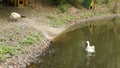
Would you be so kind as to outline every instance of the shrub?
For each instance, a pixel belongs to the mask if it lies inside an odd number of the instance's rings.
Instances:
[[[62,13],[66,11],[67,9],[67,5],[60,5],[56,8],[58,8],[58,11],[59,9]]]

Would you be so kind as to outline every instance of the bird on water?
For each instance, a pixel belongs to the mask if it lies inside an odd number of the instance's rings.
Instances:
[[[95,52],[95,46],[90,46],[90,42],[88,41],[86,41],[87,45],[86,49],[85,49],[87,52],[90,57],[91,55],[91,54]]]

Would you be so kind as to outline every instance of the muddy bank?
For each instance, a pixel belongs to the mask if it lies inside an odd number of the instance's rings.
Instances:
[[[120,18],[120,14],[110,14],[106,15],[103,15],[95,17],[93,17],[85,19],[80,19],[74,20],[70,22],[69,23],[62,26],[61,27],[61,28],[65,28],[65,30],[68,29],[68,30],[64,32],[67,32],[73,30],[79,27],[80,27],[81,24],[86,23],[86,24],[92,22],[106,20],[111,20],[115,18]]]
[[[67,25],[62,26],[64,27],[71,28],[69,27],[80,25],[81,23],[85,23],[94,21],[99,20],[105,20],[103,19],[108,20],[109,20],[113,18],[120,18],[120,14],[110,14],[106,15],[103,15],[95,17],[93,17],[86,19],[81,19],[83,20],[80,19],[72,21]]]

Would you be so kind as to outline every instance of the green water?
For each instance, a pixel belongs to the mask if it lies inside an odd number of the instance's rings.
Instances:
[[[120,23],[119,25],[120,21],[118,20],[114,20],[116,21],[109,20],[111,21],[100,21],[93,25],[92,32],[90,32],[90,24],[87,24],[81,27],[63,34],[62,34],[54,40],[54,42],[46,52],[44,55],[39,57],[39,61],[36,63],[34,63],[27,67],[28,68],[120,68]],[[95,52],[93,56],[87,56],[87,52],[85,51],[86,45],[85,41],[89,40],[91,44],[95,46]],[[93,23],[91,24],[95,23],[97,22],[91,22]],[[102,23],[103,24],[98,24],[100,23]]]

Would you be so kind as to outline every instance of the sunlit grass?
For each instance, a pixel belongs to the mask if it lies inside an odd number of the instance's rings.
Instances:
[[[45,16],[46,18],[47,23],[54,26],[60,26],[66,24],[71,21],[77,18],[75,17],[77,16],[75,16],[71,14],[63,13],[64,14],[56,15],[52,14],[48,14]]]
[[[5,61],[7,60],[5,59],[12,58],[13,55],[18,56],[16,55],[22,54],[27,52],[29,48],[30,48],[34,47],[30,45],[34,45],[36,43],[40,42],[42,38],[42,33],[35,30],[36,31],[32,30],[32,28],[29,30],[28,28],[18,27],[12,27],[14,28],[10,28],[7,30],[3,31],[0,35],[0,62]]]
[[[36,41],[40,41],[42,38],[42,34],[40,33],[36,33],[32,35],[29,35],[26,37],[18,40],[19,44],[24,45],[33,45]]]
[[[7,54],[10,54],[11,56],[15,54],[15,52],[13,51],[15,51],[14,47],[13,47],[10,45],[2,45],[1,43],[0,48],[0,61],[5,61],[7,58]]]

